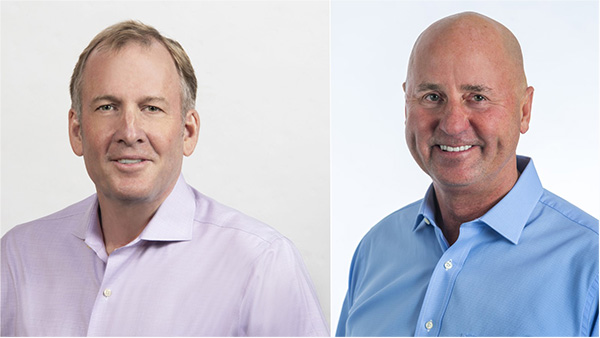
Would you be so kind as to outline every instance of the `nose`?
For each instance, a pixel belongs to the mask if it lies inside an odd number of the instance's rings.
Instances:
[[[128,146],[132,146],[137,143],[144,143],[144,135],[142,121],[137,107],[124,107],[118,120],[117,123],[115,135],[115,139],[118,143],[122,143]]]
[[[450,135],[458,135],[467,130],[470,125],[468,111],[462,106],[461,102],[448,102],[448,103],[439,123],[439,128],[447,134]]]

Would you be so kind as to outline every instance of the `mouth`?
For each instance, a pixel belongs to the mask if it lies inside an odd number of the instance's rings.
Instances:
[[[135,155],[127,155],[115,156],[110,159],[112,163],[117,165],[122,168],[136,168],[150,162],[151,160],[146,158],[139,155]]]
[[[473,147],[473,145],[464,145],[453,147],[454,146],[444,145],[439,145],[440,149],[445,152],[462,152],[467,150]]]
[[[133,164],[140,163],[146,160],[140,159],[119,159],[116,161],[122,164]]]

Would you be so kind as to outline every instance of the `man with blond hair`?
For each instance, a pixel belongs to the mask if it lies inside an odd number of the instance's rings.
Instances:
[[[303,336],[329,335],[311,280],[300,255],[292,243],[272,228],[201,194],[186,183],[181,173],[183,156],[192,155],[198,139],[199,118],[195,108],[196,80],[191,62],[179,43],[163,36],[152,27],[132,20],[108,27],[93,39],[81,55],[73,73],[70,86],[72,105],[69,114],[69,138],[74,154],[83,157],[88,173],[96,188],[96,194],[55,214],[15,227],[2,238],[2,335],[11,336]]]
[[[352,262],[348,288],[337,330],[337,336],[598,336],[598,221],[571,204],[543,188],[531,158],[515,155],[519,137],[529,129],[534,88],[527,85],[519,43],[510,31],[500,23],[480,14],[468,12],[443,18],[429,26],[417,39],[411,54],[405,84],[406,142],[415,161],[433,181],[424,198],[391,214],[371,229],[358,246]]]

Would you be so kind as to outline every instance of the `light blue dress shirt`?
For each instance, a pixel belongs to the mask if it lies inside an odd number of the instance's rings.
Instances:
[[[518,156],[519,180],[508,194],[482,217],[461,225],[459,239],[450,247],[435,221],[434,189],[430,187],[424,199],[391,214],[371,229],[358,246],[351,265],[348,290],[337,330],[339,336],[598,336],[598,220],[543,188],[531,159]]]

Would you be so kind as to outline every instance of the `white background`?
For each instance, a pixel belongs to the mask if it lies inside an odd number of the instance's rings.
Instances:
[[[184,160],[183,172],[188,183],[209,196],[271,225],[293,241],[302,253],[317,290],[325,315],[329,318],[330,241],[329,217],[329,4],[323,1],[275,2],[230,1],[174,2],[3,2],[1,6],[1,122],[2,234],[17,224],[35,219],[59,210],[92,194],[95,189],[85,170],[83,160],[72,153],[68,140],[67,119],[70,102],[68,87],[71,74],[79,55],[94,36],[107,26],[126,19],[136,19],[153,26],[165,35],[179,41],[192,59],[198,81],[197,109],[201,119],[200,139],[194,154]]]
[[[500,1],[459,2],[455,1],[392,1],[344,2],[333,0],[331,7],[331,79],[332,211],[332,329],[334,333],[347,287],[347,278],[352,255],[362,236],[380,220],[392,212],[423,197],[431,179],[415,164],[404,141],[404,98],[401,86],[405,79],[408,57],[418,35],[433,22],[445,16],[468,10],[477,11],[504,24],[516,35],[522,46],[528,83],[535,87],[532,117],[529,132],[522,136],[517,152],[532,157],[544,187],[573,203],[597,218],[600,214],[599,182],[598,31],[598,1]]]
[[[329,314],[329,138],[331,134],[331,267],[332,332],[335,328],[346,286],[351,256],[360,239],[376,222],[395,210],[423,197],[430,180],[415,164],[404,142],[404,101],[401,85],[405,78],[407,59],[415,39],[429,24],[445,16],[472,9],[504,23],[521,41],[529,83],[535,87],[532,121],[529,132],[521,138],[518,153],[533,157],[543,185],[598,218],[600,214],[598,114],[598,5],[593,1],[501,1],[497,2],[417,1],[386,1],[353,2],[331,1],[331,46],[328,34],[329,5],[326,1],[112,2],[1,2],[1,234],[17,224],[50,214],[95,192],[82,161],[71,152],[67,135],[68,81],[79,54],[95,34],[109,25],[125,19],[140,19],[182,43],[191,58],[199,81],[197,106],[202,122],[199,144],[194,154],[183,162],[186,181],[204,193],[273,226],[297,244],[313,278],[325,313]],[[331,50],[331,115],[329,104],[329,46]]]

